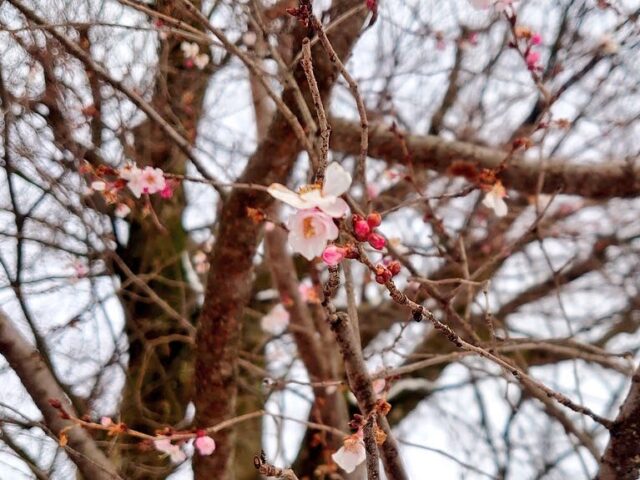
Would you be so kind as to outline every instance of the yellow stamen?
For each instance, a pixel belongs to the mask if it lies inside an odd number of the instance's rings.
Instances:
[[[313,225],[313,218],[311,217],[306,217],[303,221],[303,230],[304,238],[309,238],[313,237],[317,234]]]

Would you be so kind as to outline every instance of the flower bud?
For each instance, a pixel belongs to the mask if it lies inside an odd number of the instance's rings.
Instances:
[[[373,232],[369,234],[367,239],[369,244],[375,249],[377,250],[381,250],[385,247],[386,242],[385,238],[379,234],[375,232]]]
[[[382,219],[381,215],[377,212],[371,212],[367,217],[367,222],[370,228],[372,229],[378,227],[381,223]]]
[[[365,220],[359,220],[354,223],[354,231],[356,238],[360,241],[365,241],[368,237],[371,232],[371,228]]]
[[[400,273],[402,267],[399,261],[393,261],[389,263],[388,267],[387,267],[390,272],[393,277],[399,273]]]
[[[347,249],[345,248],[334,245],[328,245],[325,249],[322,254],[322,258],[323,262],[329,266],[334,266],[339,264],[345,257],[347,253]]]

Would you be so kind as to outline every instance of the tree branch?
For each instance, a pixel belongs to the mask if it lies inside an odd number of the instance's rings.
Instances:
[[[60,402],[66,411],[75,413],[72,405],[60,386],[55,380],[38,351],[34,349],[0,309],[0,353],[4,356],[43,415],[45,423],[56,436],[64,432],[69,440],[65,450],[85,478],[95,480],[104,480],[121,479],[114,467],[85,430],[78,428],[71,422],[60,417],[59,410],[50,405],[50,400],[54,399]]]

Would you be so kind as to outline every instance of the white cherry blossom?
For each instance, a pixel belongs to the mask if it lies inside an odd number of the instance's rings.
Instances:
[[[339,231],[332,218],[322,211],[313,209],[314,210],[298,210],[295,214],[290,216],[287,223],[289,231],[289,243],[295,252],[299,253],[310,261],[323,253],[328,241],[334,240],[338,237]]]
[[[506,192],[501,182],[497,181],[493,186],[486,194],[482,202],[486,207],[492,209],[497,217],[504,217],[508,212],[508,208],[506,203],[503,198],[506,197]]]
[[[181,43],[181,49],[185,58],[194,59],[199,53],[199,45],[194,42],[187,42],[185,41]]]
[[[116,217],[120,218],[124,218],[128,216],[131,211],[131,208],[127,205],[123,203],[119,203],[116,207],[114,212]]]
[[[186,459],[186,455],[178,445],[172,444],[170,438],[162,438],[154,441],[155,449],[168,455],[173,463],[178,463],[182,462]]]
[[[289,323],[289,313],[285,308],[283,304],[279,303],[271,309],[269,313],[261,318],[261,326],[262,330],[273,335],[278,335],[285,331]]]
[[[268,191],[273,197],[301,210],[318,208],[328,215],[337,218],[342,217],[348,212],[349,208],[345,201],[339,197],[349,189],[352,181],[352,176],[339,164],[335,162],[329,164],[326,170],[323,185],[306,185],[300,188],[298,193],[294,192],[283,185],[278,183],[271,184],[268,188]]]
[[[359,464],[361,464],[366,458],[366,452],[364,443],[362,438],[358,433],[345,439],[342,447],[332,455],[332,458],[337,465],[348,473],[353,472]]]
[[[209,62],[209,58],[208,54],[204,53],[196,55],[193,59],[193,61],[196,67],[201,70],[205,68],[205,67]]]

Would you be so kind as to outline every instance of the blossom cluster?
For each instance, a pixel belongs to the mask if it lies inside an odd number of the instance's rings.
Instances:
[[[198,44],[194,42],[185,42],[187,41],[181,43],[181,48],[185,60],[184,65],[188,68],[193,68],[194,66],[201,70],[204,69],[209,62],[209,55],[205,53],[200,53],[200,48]]]
[[[117,170],[107,166],[101,166],[95,169],[87,165],[82,167],[81,172],[93,176],[93,180],[90,185],[89,193],[100,192],[109,204],[116,204],[114,214],[120,218],[124,218],[131,212],[131,208],[127,203],[120,201],[119,194],[127,186],[135,198],[139,198],[143,195],[152,195],[157,193],[166,200],[172,197],[177,181],[173,179],[167,179],[162,169],[149,166],[142,168],[130,163]]]
[[[332,162],[326,169],[324,181],[322,185],[317,184],[305,185],[295,192],[278,183],[274,183],[268,187],[268,192],[275,198],[295,208],[296,212],[288,218],[287,225],[289,232],[288,240],[294,251],[311,260],[322,254],[328,242],[336,239],[340,232],[333,220],[345,216],[350,208],[340,196],[348,190],[352,181],[351,175],[338,163]]]

